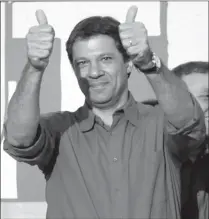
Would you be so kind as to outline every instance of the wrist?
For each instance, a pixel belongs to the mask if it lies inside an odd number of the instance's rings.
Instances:
[[[159,57],[157,56],[156,55],[154,52],[150,52],[149,59],[147,59],[147,61],[142,63],[138,63],[137,67],[138,67],[139,70],[146,74],[147,74],[151,73],[156,72],[160,69],[161,65],[161,61]]]
[[[32,74],[38,74],[42,75],[43,74],[45,69],[39,69],[34,67],[32,63],[28,60],[28,61],[25,66],[24,71],[25,72]]]

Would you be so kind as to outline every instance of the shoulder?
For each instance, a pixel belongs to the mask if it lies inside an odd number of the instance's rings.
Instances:
[[[41,114],[40,121],[40,125],[41,125],[51,130],[56,131],[57,131],[61,132],[65,130],[70,126],[71,126],[72,121],[73,113],[68,111],[55,111],[57,112],[53,112]]]
[[[57,122],[65,120],[69,118],[70,118],[72,113],[68,111],[55,111],[57,112],[52,112],[41,114],[41,120],[43,120],[47,121],[52,122],[52,123],[56,121]]]
[[[75,111],[74,112],[66,111],[62,111],[52,112],[44,114],[41,115],[40,124],[46,125],[44,126],[54,131],[64,132],[65,131],[69,128],[74,126],[78,123],[79,123],[89,117],[89,112],[85,106],[86,105],[82,106]]]

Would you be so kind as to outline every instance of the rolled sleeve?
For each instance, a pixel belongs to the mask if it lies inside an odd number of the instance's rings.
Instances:
[[[206,134],[206,130],[205,126],[204,115],[202,110],[200,106],[194,97],[191,95],[193,102],[193,114],[190,119],[190,120],[186,122],[184,126],[178,129],[172,125],[169,121],[166,121],[166,131],[168,136],[167,141],[168,139],[168,144],[172,152],[176,154],[181,160],[191,159],[193,161],[195,160],[197,155],[202,149]]]
[[[52,114],[42,115],[37,129],[37,133],[33,143],[29,146],[20,146],[22,145],[15,146],[11,144],[7,141],[7,135],[6,128],[4,128],[5,138],[3,145],[4,150],[12,157],[16,160],[20,162],[24,162],[33,165],[37,165],[43,172],[50,165],[51,167],[51,160],[55,160],[58,153],[58,147],[61,134],[63,130],[67,128],[67,121],[65,113],[54,113]]]
[[[16,146],[12,145],[8,142],[6,136],[3,145],[4,150],[12,157],[19,162],[23,162],[27,163],[31,165],[38,165],[41,170],[44,170],[44,167],[49,163],[52,156],[53,151],[55,147],[54,144],[54,136],[52,136],[46,128],[42,121],[39,126],[37,131],[37,135],[34,141],[34,143],[27,147],[25,146],[20,146],[22,145]]]

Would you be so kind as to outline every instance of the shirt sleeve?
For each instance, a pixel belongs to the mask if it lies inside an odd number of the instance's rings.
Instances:
[[[206,134],[205,133],[205,127],[204,116],[203,112],[195,98],[191,95],[193,102],[193,114],[190,120],[186,122],[186,123],[183,127],[179,128],[177,128],[168,121],[165,115],[165,130],[168,149],[182,161],[189,159],[193,162],[198,154],[202,149]],[[186,114],[188,112],[181,112]]]
[[[61,135],[67,128],[69,124],[69,116],[68,112],[58,112],[54,113],[48,114],[41,116],[38,128],[37,129],[37,133],[33,143],[29,147],[18,145],[20,146],[15,146],[10,144],[7,140],[7,133],[4,125],[4,136],[5,138],[3,146],[4,150],[12,157],[16,160],[20,162],[24,162],[33,165],[37,165],[43,172],[47,172],[50,167],[55,160],[58,154],[58,150],[59,142]]]

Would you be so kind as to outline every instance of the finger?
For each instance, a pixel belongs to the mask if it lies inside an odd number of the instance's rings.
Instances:
[[[53,27],[49,25],[43,25],[41,26],[34,26],[29,29],[29,32],[32,33],[37,33],[41,32],[46,33],[54,33]]]
[[[36,62],[40,60],[38,57],[35,57],[29,56],[31,60]]]
[[[121,31],[120,34],[120,38],[123,39],[129,39],[133,37],[133,32],[132,32],[128,30],[126,31]]]
[[[44,41],[43,42],[47,41],[49,42],[53,42],[53,41],[54,38],[52,34],[42,33],[33,34],[35,33],[31,34],[28,34],[26,37],[29,42],[32,41],[30,42],[35,41],[40,42]]]
[[[31,49],[36,49],[47,50],[51,50],[52,48],[52,43],[50,42],[46,42],[40,41],[42,42],[32,41],[34,42],[30,42],[28,45],[28,48]]]
[[[134,22],[137,14],[138,9],[137,6],[131,6],[128,10],[127,14],[126,15],[126,23],[130,23]]]
[[[134,56],[134,57],[139,54],[140,51],[139,50],[138,46],[131,46],[126,49],[128,50],[126,50],[128,55],[130,56]]]
[[[123,47],[126,48],[127,48],[131,47],[136,46],[137,42],[137,41],[131,38],[126,39],[122,40]]]
[[[132,56],[132,61],[134,56],[135,57],[137,56],[139,60],[140,58],[144,59],[145,51],[146,53],[146,48],[145,46],[140,44],[140,45],[138,44],[134,46],[132,46],[126,49],[127,53],[131,56]]]
[[[36,12],[36,16],[37,20],[40,25],[47,24],[48,24],[47,18],[43,10],[37,10]]]
[[[51,53],[47,50],[37,49],[35,50],[30,50],[28,51],[28,55],[29,57],[34,59],[35,58],[39,59],[48,58],[49,57],[49,53]]]

